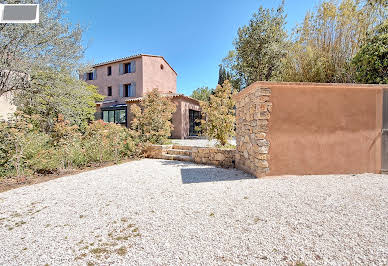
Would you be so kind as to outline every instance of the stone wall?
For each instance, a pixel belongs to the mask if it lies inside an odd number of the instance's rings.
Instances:
[[[146,148],[145,153],[145,157],[149,158],[158,159],[168,159],[190,161],[197,163],[202,164],[212,165],[225,168],[235,168],[235,163],[236,149],[224,149],[209,147],[182,146],[178,145],[151,145]],[[186,156],[180,159],[179,155],[182,154],[179,152],[189,152],[190,156]],[[171,154],[177,155],[171,158]]]
[[[161,159],[163,155],[163,154],[167,149],[171,149],[172,147],[172,145],[151,145],[145,148],[144,155],[146,158]]]
[[[269,171],[269,152],[270,144],[267,138],[267,133],[269,129],[269,120],[272,108],[272,104],[270,101],[271,90],[268,88],[257,88],[254,90],[244,90],[235,96],[236,104],[236,142],[237,146],[236,159],[236,168],[246,171],[258,177],[265,176]]]
[[[194,162],[196,163],[213,165],[225,168],[234,168],[235,166],[235,160],[236,150],[234,149],[221,149],[217,148],[197,147],[193,147],[192,150],[192,157]]]

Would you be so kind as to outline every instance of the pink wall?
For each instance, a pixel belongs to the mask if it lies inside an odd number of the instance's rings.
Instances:
[[[106,96],[105,101],[112,100],[118,101],[117,103],[125,104],[126,97],[120,97],[120,84],[128,84],[132,82],[136,82],[136,97],[142,96],[143,80],[143,72],[142,57],[138,57],[133,59],[129,60],[122,61],[110,64],[99,66],[96,67],[97,73],[97,80],[88,80],[87,82],[94,85],[98,87],[99,93]],[[127,63],[134,60],[136,61],[136,72],[134,73],[119,74],[119,65]],[[112,88],[112,96],[107,96],[107,89],[110,85]],[[107,70],[108,66],[112,66],[112,73],[109,77],[107,74]]]
[[[156,87],[162,93],[176,92],[176,81],[177,75],[165,60],[159,56],[142,55],[131,59],[130,59],[102,65],[95,67],[97,74],[97,80],[87,80],[88,83],[97,86],[99,90],[99,93],[106,96],[104,100],[107,101],[111,100],[118,101],[114,104],[124,104],[129,97],[120,97],[120,84],[128,84],[136,81],[136,97],[141,97]],[[136,60],[136,69],[135,73],[128,73],[120,75],[119,72],[119,65]],[[112,67],[112,74],[108,77],[107,72],[108,65]],[[112,96],[107,96],[108,88],[110,85],[112,88]],[[161,65],[163,65],[163,69],[161,69]]]
[[[163,58],[159,57],[147,56],[143,56],[143,81],[144,79],[143,88],[143,95],[151,91],[155,88],[158,88],[161,93],[176,93],[176,84],[177,74],[173,70],[166,62]]]

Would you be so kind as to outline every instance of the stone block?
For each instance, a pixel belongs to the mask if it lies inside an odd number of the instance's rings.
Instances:
[[[261,88],[260,91],[261,95],[271,95],[271,89],[269,88]]]

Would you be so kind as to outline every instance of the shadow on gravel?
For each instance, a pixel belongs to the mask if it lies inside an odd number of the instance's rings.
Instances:
[[[181,171],[182,184],[198,183],[207,182],[228,181],[232,181],[248,179],[256,179],[252,176],[237,170],[231,170],[219,168],[182,168]]]

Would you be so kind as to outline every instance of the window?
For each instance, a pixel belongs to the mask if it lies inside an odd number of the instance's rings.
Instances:
[[[126,63],[128,64],[124,64],[124,73],[131,73],[131,63]]]
[[[135,97],[136,91],[135,93],[135,88],[133,84],[125,84],[124,87],[124,97]]]
[[[161,70],[165,69],[164,68],[163,64],[161,64],[160,67]]]
[[[103,115],[103,121],[109,123],[125,124],[126,122],[126,110],[124,109],[121,109],[117,110],[104,110],[102,111]]]
[[[89,72],[91,73],[87,73],[87,80],[93,80],[93,72]]]
[[[107,69],[107,74],[109,77],[112,73],[112,69],[111,66],[108,66]]]
[[[107,89],[107,94],[108,96],[112,96],[112,88],[110,85]]]

